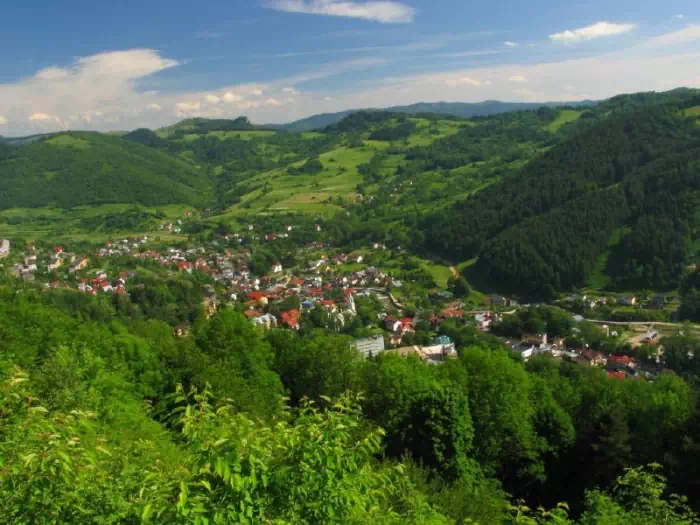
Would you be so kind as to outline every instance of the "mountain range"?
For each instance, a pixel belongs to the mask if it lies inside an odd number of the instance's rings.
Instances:
[[[587,107],[597,103],[593,101],[585,101],[573,103],[552,102],[538,103],[529,103],[490,101],[486,101],[478,103],[462,103],[448,102],[420,103],[404,106],[398,106],[382,109],[349,110],[335,113],[327,113],[316,115],[290,123],[270,127],[299,132],[321,129],[339,122],[352,113],[372,111],[384,111],[417,115],[422,114],[449,115],[464,118],[469,118],[481,116],[488,116],[503,113],[536,109],[543,107],[561,107],[565,106],[578,107]]]

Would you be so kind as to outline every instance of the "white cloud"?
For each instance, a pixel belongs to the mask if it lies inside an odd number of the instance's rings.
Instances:
[[[525,77],[521,75],[514,75],[509,77],[508,81],[514,83],[527,83],[528,81],[529,80]]]
[[[652,38],[645,43],[644,47],[658,48],[672,45],[685,44],[696,41],[700,41],[700,25],[690,25],[675,32],[668,33]]]
[[[157,51],[145,49],[135,49],[125,51],[107,52],[87,57],[78,58],[66,66],[53,66],[39,70],[32,76],[10,83],[0,84],[0,114],[5,115],[11,123],[11,134],[26,134],[62,130],[73,115],[77,117],[72,120],[84,126],[95,128],[119,118],[134,117],[144,112],[149,104],[158,103],[158,93],[138,91],[138,85],[141,80],[160,71],[177,66],[178,61],[162,57]],[[41,118],[43,114],[51,118]],[[101,116],[95,112],[103,112]]]
[[[624,34],[636,30],[638,26],[634,23],[619,24],[606,22],[597,22],[599,23],[573,30],[567,30],[562,32],[549,35],[549,38],[553,41],[569,44],[606,37]]]
[[[190,102],[184,101],[176,103],[175,107],[179,116],[187,116],[198,113],[201,108],[201,104],[198,102]]]
[[[241,101],[242,97],[232,92],[225,92],[223,96],[223,100],[228,103],[232,103]]]
[[[260,89],[259,88],[255,88],[249,93],[254,96],[263,96],[264,92]]]
[[[31,114],[28,118],[29,120],[34,122],[49,121],[56,121],[57,117],[49,115],[45,113],[38,112]]]
[[[361,2],[344,0],[270,0],[265,5],[278,11],[342,17],[356,18],[386,23],[411,23],[417,11],[413,8],[397,1],[365,1]]]
[[[282,91],[283,93],[287,93],[293,95],[297,95],[300,93],[295,88],[291,87],[284,87]]]
[[[512,41],[505,41],[504,44],[504,46],[510,48],[514,48],[519,47],[520,44],[516,42]]]
[[[211,104],[215,105],[220,103],[221,102],[221,98],[216,95],[210,94],[206,96],[206,101]]]
[[[0,115],[0,125],[4,125],[8,124],[9,121],[8,120],[6,117]]]
[[[257,101],[243,101],[242,103],[238,105],[238,108],[242,110],[256,109],[261,107],[261,103]]]
[[[271,106],[278,107],[283,105],[283,102],[280,101],[274,98],[270,98],[265,101],[265,105],[267,106]]]
[[[465,85],[478,87],[484,85],[480,80],[469,77],[461,77],[459,78],[451,78],[446,80],[446,84],[453,87],[457,86],[461,86]]]
[[[678,14],[674,16],[674,18],[679,20],[683,20],[687,17],[683,14]]]
[[[50,67],[42,70],[36,73],[35,78],[41,80],[56,80],[66,78],[70,74],[68,70],[56,67]]]
[[[147,106],[146,107],[147,110],[156,111],[160,111],[163,109],[160,105],[156,103],[152,103]]]

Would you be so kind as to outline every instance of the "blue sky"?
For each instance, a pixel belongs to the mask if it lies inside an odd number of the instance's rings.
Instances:
[[[0,134],[8,135],[63,129],[128,129],[141,126],[155,127],[193,116],[229,118],[245,114],[257,122],[283,122],[321,112],[439,100],[474,102],[489,99],[524,101],[568,101],[611,96],[622,92],[669,89],[683,85],[700,88],[700,20],[700,2],[693,0],[666,1],[592,0],[585,2],[498,0],[477,3],[464,0],[412,0],[390,1],[338,0],[210,0],[197,3],[180,0],[125,0],[114,2],[36,0],[7,3],[0,24],[0,80]]]

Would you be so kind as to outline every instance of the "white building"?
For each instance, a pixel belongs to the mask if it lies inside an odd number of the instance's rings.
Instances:
[[[376,356],[386,350],[385,347],[384,338],[381,334],[373,337],[363,339],[359,339],[354,342],[354,344],[358,351],[366,358]]]
[[[4,240],[0,241],[0,258],[5,258],[9,256],[10,252],[10,241],[8,240]]]

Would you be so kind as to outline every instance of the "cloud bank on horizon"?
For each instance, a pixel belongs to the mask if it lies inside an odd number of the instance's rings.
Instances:
[[[341,60],[308,64],[262,79],[252,76],[235,83],[222,83],[203,89],[158,89],[163,76],[177,80],[187,68],[188,59],[146,47],[104,52],[77,58],[65,64],[39,68],[32,75],[0,84],[0,135],[8,136],[73,129],[108,130],[166,126],[186,117],[233,118],[243,115],[258,123],[282,123],[319,113],[358,108],[383,107],[421,102],[477,102],[489,99],[534,102],[601,99],[627,92],[670,89],[681,86],[699,87],[700,25],[689,24],[686,16],[668,15],[677,25],[655,33],[637,22],[600,22],[541,34],[539,38],[493,33],[434,35],[421,41],[418,37],[394,46],[366,46],[360,55]],[[268,10],[345,18],[347,23],[384,24],[411,24],[421,12],[403,2],[385,1],[303,0],[268,0],[262,5]],[[621,42],[617,45],[599,47],[603,42]],[[447,50],[447,45],[462,46],[459,50]]]

